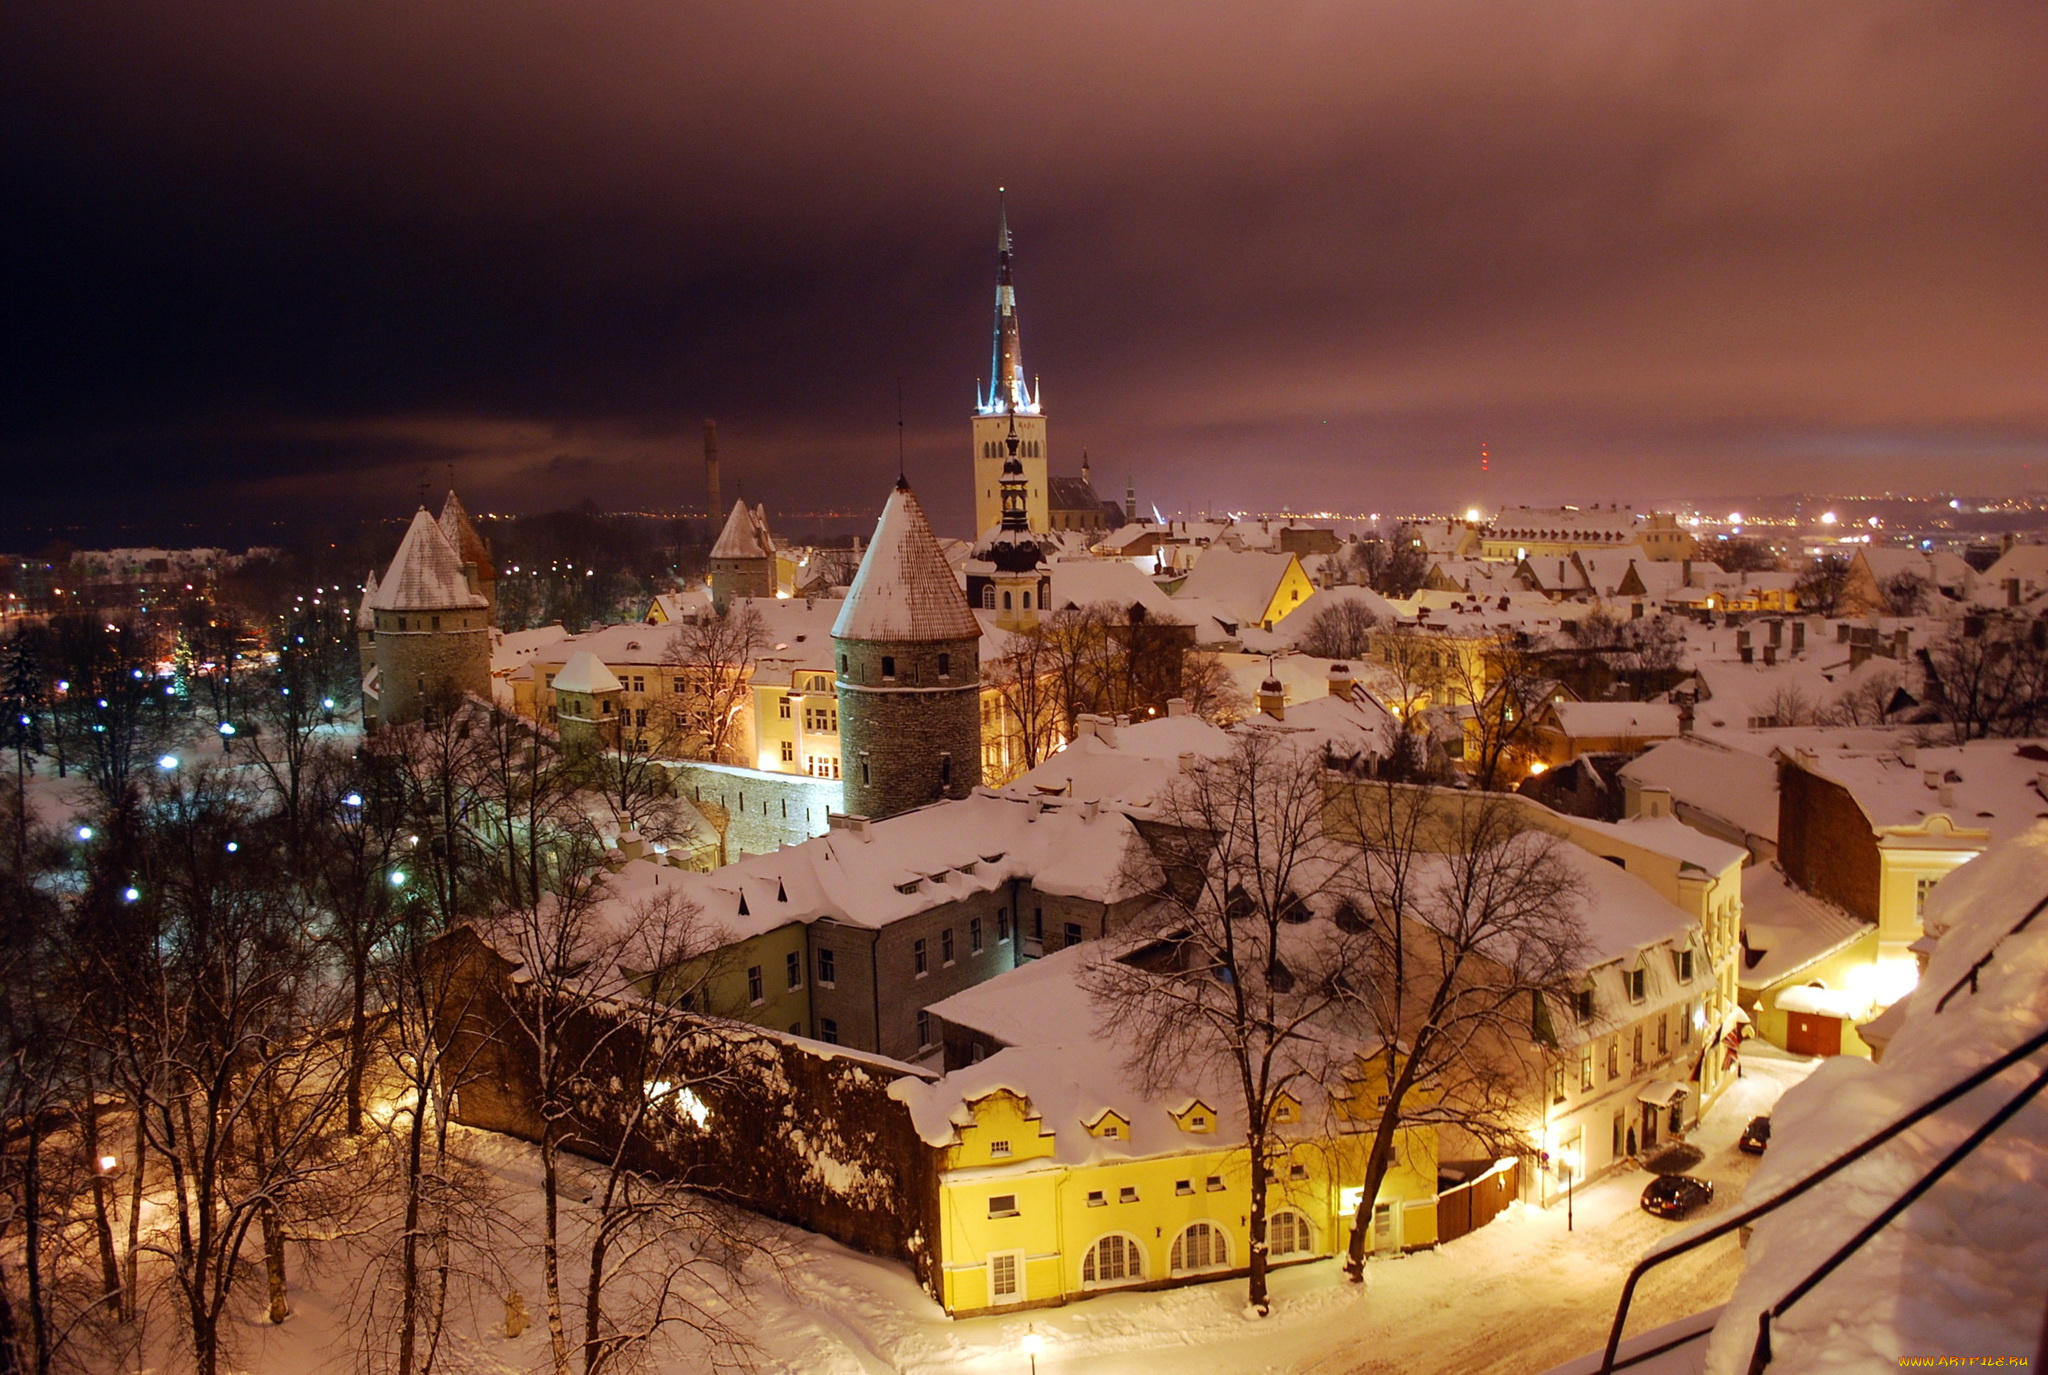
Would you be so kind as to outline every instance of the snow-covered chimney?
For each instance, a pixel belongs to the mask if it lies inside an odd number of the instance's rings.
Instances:
[[[1191,705],[1185,697],[1175,697],[1169,699],[1166,705],[1168,717],[1178,717],[1190,714],[1192,710]]]
[[[1260,712],[1270,716],[1277,721],[1284,721],[1285,707],[1285,697],[1284,690],[1278,679],[1269,677],[1261,682],[1257,695],[1257,704]]]
[[[1356,680],[1348,663],[1342,662],[1335,662],[1330,666],[1328,687],[1330,695],[1350,700],[1353,696],[1356,685]]]
[[[1908,743],[1899,746],[1898,755],[1901,763],[1908,768],[1917,768],[1917,748],[1915,744]]]

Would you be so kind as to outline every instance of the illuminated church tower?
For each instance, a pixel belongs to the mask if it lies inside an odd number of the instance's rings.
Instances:
[[[1026,517],[1029,530],[1041,534],[1049,529],[1046,423],[1036,382],[1028,381],[1022,367],[1020,338],[1012,271],[1012,248],[1004,203],[999,199],[998,272],[992,369],[987,393],[978,397],[973,421],[976,537],[996,529],[1002,518],[1002,477],[1004,464],[1014,452],[1023,469],[1026,487]]]

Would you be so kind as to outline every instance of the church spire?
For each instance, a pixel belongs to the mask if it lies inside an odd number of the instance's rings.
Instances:
[[[1003,188],[999,188],[998,277],[997,281],[993,360],[989,392],[983,407],[985,414],[1035,414],[1038,408],[1022,368],[1021,347],[1012,270],[1012,239],[1007,223],[1006,197]]]

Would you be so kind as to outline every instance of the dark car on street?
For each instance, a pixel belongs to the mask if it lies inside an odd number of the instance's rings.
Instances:
[[[1767,1115],[1753,1117],[1739,1138],[1738,1147],[1742,1152],[1754,1155],[1761,1155],[1767,1149],[1771,1135],[1771,1118]]]
[[[1664,1175],[1653,1179],[1646,1187],[1640,1200],[1644,1210],[1663,1218],[1682,1219],[1712,1200],[1713,1186],[1710,1182],[1685,1175]]]

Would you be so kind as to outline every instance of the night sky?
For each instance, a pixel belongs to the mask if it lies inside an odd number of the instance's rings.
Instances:
[[[905,396],[910,472],[940,523],[966,533],[969,404],[988,367],[997,185],[1009,187],[1026,367],[1043,378],[1055,472],[1092,453],[1100,488],[1162,506],[1411,510],[1509,500],[1637,500],[1750,492],[2048,488],[2048,259],[2048,4],[1402,1],[1286,5],[521,3],[62,3],[9,5],[0,19],[3,335],[0,449],[17,515],[396,513],[451,472],[477,509],[698,504],[701,419],[719,417],[727,486],[786,510],[877,511],[896,466],[897,379]]]

